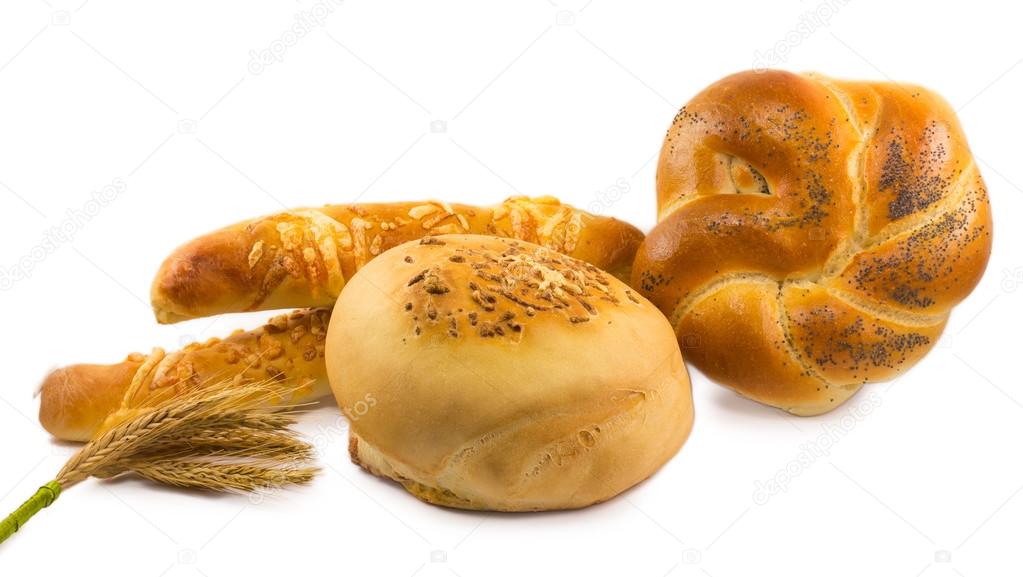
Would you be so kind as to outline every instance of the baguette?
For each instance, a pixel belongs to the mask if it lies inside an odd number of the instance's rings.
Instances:
[[[289,308],[332,306],[347,280],[372,258],[397,245],[429,235],[453,233],[475,233],[526,240],[598,266],[623,280],[629,277],[633,257],[644,236],[637,228],[613,218],[596,216],[560,203],[552,197],[533,198],[515,197],[495,206],[479,207],[439,202],[417,202],[326,206],[314,209],[297,209],[241,222],[195,239],[174,251],[162,264],[152,285],[151,300],[158,323],[169,323],[222,313]]]
[[[329,394],[324,358],[324,343],[331,309],[305,309],[274,317],[261,327],[247,331],[239,330],[225,338],[190,344],[178,351],[166,355],[160,348],[149,355],[133,353],[120,363],[111,365],[79,364],[58,369],[49,374],[41,385],[39,419],[45,429],[59,439],[70,441],[88,441],[110,415],[120,409],[129,409],[150,405],[162,399],[205,386],[220,386],[226,383],[239,384],[269,379],[300,387],[288,400],[293,401],[312,400]]]

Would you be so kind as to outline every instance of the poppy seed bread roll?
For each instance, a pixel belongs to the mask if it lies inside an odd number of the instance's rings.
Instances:
[[[689,361],[709,377],[747,397],[801,415],[814,415],[835,409],[866,383],[892,379],[917,363],[938,341],[953,307],[969,295],[985,270],[992,245],[992,219],[987,190],[953,109],[938,95],[921,87],[885,82],[844,81],[781,71],[745,72],[725,77],[698,94],[678,113],[665,139],[657,172],[658,222],[636,255],[631,284],[669,316]]]
[[[693,413],[689,380],[672,328],[657,309],[611,275],[591,265],[526,242],[474,235],[446,235],[406,243],[379,256],[354,276],[337,301],[327,335],[326,354],[328,377],[340,407],[351,418],[350,451],[353,460],[371,473],[396,480],[415,496],[430,503],[463,509],[521,511],[579,508],[609,499],[651,475],[680,449],[691,429]]]

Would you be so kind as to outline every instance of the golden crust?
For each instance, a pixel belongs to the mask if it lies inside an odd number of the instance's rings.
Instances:
[[[670,326],[656,309],[611,275],[591,265],[528,243],[486,236],[446,235],[406,244],[377,258],[352,279],[336,304],[327,342],[327,370],[338,402],[352,418],[350,448],[354,461],[373,473],[395,479],[422,500],[451,507],[511,511],[583,507],[609,498],[649,476],[679,449],[692,427],[692,408],[688,377]]]
[[[709,377],[725,384],[746,397],[786,409],[791,412],[805,415],[825,412],[852,395],[860,386],[840,387],[834,386],[823,380],[818,373],[794,360],[795,354],[786,331],[786,325],[777,297],[778,283],[768,278],[752,278],[729,283],[698,301],[677,326],[678,337],[687,360],[697,366]],[[766,294],[773,298],[760,298]]]
[[[377,254],[408,239],[450,230],[482,228],[491,233],[540,242],[551,250],[567,252],[626,276],[642,235],[635,227],[610,218],[596,217],[568,207],[551,198],[515,198],[495,207],[479,208],[435,202],[337,206],[277,214],[229,227],[187,243],[164,262],[153,288],[153,303],[161,322],[171,322],[200,315],[237,310],[299,306],[332,306],[346,279]],[[173,394],[189,387],[239,379],[281,378],[290,383],[308,381],[310,399],[327,393],[323,349],[329,311],[325,308],[276,316],[268,325],[253,331],[237,331],[226,339],[193,344],[180,351],[164,356],[145,376],[136,402],[147,402],[157,393]],[[76,365],[54,371],[43,384],[39,419],[48,431],[60,439],[82,441],[87,440],[117,406],[147,357],[136,353],[118,365]]]
[[[165,323],[229,312],[332,305],[345,283],[358,269],[389,248],[424,236],[451,233],[487,234],[525,240],[579,258],[627,279],[635,252],[644,235],[636,228],[612,218],[596,216],[562,204],[550,197],[528,198],[516,197],[494,206],[482,207],[434,202],[340,205],[288,211],[239,223],[198,238],[175,250],[163,263],[152,285],[151,299],[158,322]]]
[[[56,369],[46,376],[40,388],[39,421],[44,428],[58,439],[69,441],[88,441],[109,413],[118,407],[134,376],[144,360],[143,355],[133,354],[120,363],[110,365],[80,364]]]
[[[735,73],[706,88],[680,111],[666,137],[657,172],[659,222],[638,251],[631,283],[669,316],[680,337],[702,343],[686,357],[714,379],[749,397],[802,415],[833,409],[862,383],[889,378],[917,362],[936,343],[951,309],[974,289],[986,266],[991,246],[991,215],[986,190],[953,110],[938,96],[922,88],[888,83],[838,81],[820,76],[771,71]]]
[[[329,394],[324,361],[326,332],[330,316],[330,309],[307,309],[275,317],[262,327],[248,331],[240,330],[223,339],[211,339],[203,343],[192,343],[180,350],[165,355],[159,350],[149,356],[133,353],[122,363],[111,365],[74,365],[58,369],[47,376],[41,387],[39,419],[45,429],[60,440],[88,441],[109,415],[118,409],[139,407],[168,395],[173,396],[198,387],[238,384],[270,379],[299,387],[292,400],[311,399]],[[121,407],[126,393],[135,378],[141,380],[134,396]]]

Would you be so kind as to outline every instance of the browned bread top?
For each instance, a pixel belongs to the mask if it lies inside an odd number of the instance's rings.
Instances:
[[[622,278],[627,278],[636,249],[644,236],[637,228],[612,218],[593,215],[567,206],[550,197],[533,198],[516,197],[494,206],[482,207],[436,202],[330,205],[318,208],[292,210],[235,224],[198,238],[175,250],[163,263],[152,285],[151,298],[158,321],[164,323],[228,312],[332,305],[347,280],[370,260],[389,248],[424,236],[451,233],[473,233],[515,238],[532,242],[589,262]]]
[[[799,413],[816,413],[832,409],[864,383],[888,378],[914,364],[936,341],[952,308],[972,291],[986,267],[991,245],[991,215],[986,189],[953,110],[938,95],[919,87],[891,83],[843,81],[779,71],[749,72],[728,76],[699,93],[678,113],[664,141],[657,173],[659,222],[637,254],[631,282],[670,317],[691,361],[711,377],[755,399]]]
[[[179,350],[165,354],[160,348],[149,355],[133,353],[120,363],[111,365],[81,364],[60,368],[49,374],[41,385],[39,419],[45,429],[60,440],[88,441],[113,411],[148,406],[170,396],[180,395],[200,387],[227,386],[258,381],[283,382],[290,389],[297,387],[292,398],[316,398],[328,393],[324,359],[326,332],[330,316],[330,309],[309,309],[276,316],[257,329],[236,331],[223,339],[213,338],[201,343],[192,343]]]
[[[354,277],[336,302],[328,332],[326,361],[330,384],[341,407],[366,407],[350,420],[352,458],[370,472],[395,479],[421,500],[452,507],[512,511],[577,508],[608,499],[652,474],[677,451],[689,434],[693,413],[688,376],[670,325],[657,309],[622,282],[594,266],[527,242],[481,235],[444,235],[404,244],[380,256]]]

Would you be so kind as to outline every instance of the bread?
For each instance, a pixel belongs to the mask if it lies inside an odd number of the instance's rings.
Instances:
[[[321,306],[325,308],[275,317],[264,327],[249,331],[239,331],[222,341],[215,339],[164,357],[161,350],[148,357],[134,352],[121,363],[111,365],[79,364],[54,370],[43,383],[39,415],[44,428],[60,440],[87,441],[110,412],[118,408],[133,379],[142,383],[136,403],[151,400],[151,391],[179,391],[186,387],[203,386],[239,379],[263,379],[273,375],[290,383],[308,381],[308,398],[328,395],[321,349],[329,310],[346,279],[375,255],[403,240],[467,226],[495,233],[543,241],[548,248],[567,252],[626,278],[642,234],[635,227],[611,218],[598,217],[567,207],[549,197],[535,198],[510,198],[502,205],[484,209],[439,203],[337,206],[284,213],[242,223],[196,239],[177,251],[164,264],[153,285],[153,307],[163,323],[219,312],[296,306]],[[278,274],[310,254],[309,267],[292,277],[292,273]]]
[[[689,381],[672,329],[659,311],[615,278],[593,266],[523,241],[472,235],[444,235],[404,244],[378,257],[352,279],[337,301],[327,336],[327,369],[334,395],[350,419],[351,459],[373,474],[394,479],[423,501],[455,508],[515,511],[578,508],[611,498],[652,474],[681,448],[691,429],[693,414]]]
[[[229,227],[185,245],[164,262],[153,288],[154,307],[163,322],[234,310],[320,305],[324,307],[275,317],[264,327],[251,331],[237,331],[225,340],[214,339],[166,356],[159,350],[149,356],[134,353],[115,365],[80,364],[58,369],[50,374],[41,386],[40,422],[57,439],[87,441],[111,412],[118,408],[132,381],[137,381],[140,393],[128,405],[154,401],[158,393],[173,394],[189,387],[215,385],[226,381],[272,378],[309,384],[295,394],[305,399],[329,395],[323,359],[323,343],[330,306],[347,277],[381,251],[405,239],[459,228],[466,224],[498,234],[541,240],[553,249],[564,250],[625,277],[643,234],[632,226],[610,218],[598,217],[567,207],[550,198],[514,198],[499,206],[482,209],[441,203],[407,203],[337,206],[278,214]],[[278,274],[311,253],[309,267],[296,276]]]
[[[972,291],[987,265],[992,239],[991,213],[985,186],[953,110],[939,96],[923,88],[889,83],[841,81],[818,76],[771,71],[738,73],[723,79],[698,94],[678,114],[665,139],[657,171],[658,223],[637,253],[631,284],[669,316],[688,360],[710,377],[752,399],[802,415],[822,413],[838,406],[865,383],[888,379],[912,366],[937,342],[952,308]]]
[[[330,316],[330,309],[308,309],[274,317],[265,326],[249,331],[237,331],[225,339],[211,339],[203,343],[193,343],[181,350],[166,355],[159,348],[151,355],[132,353],[121,363],[110,365],[80,364],[58,369],[49,374],[41,385],[39,419],[45,429],[60,440],[88,441],[109,415],[119,408],[131,408],[153,403],[167,395],[175,395],[194,388],[271,379],[300,387],[290,400],[315,399],[329,394],[323,358],[327,324]],[[130,398],[124,399],[134,381],[136,386]]]
[[[480,207],[434,202],[346,205],[331,205],[320,208],[294,210],[242,222],[196,239],[174,251],[161,266],[152,285],[151,299],[158,322],[165,323],[229,312],[291,308],[332,306],[345,282],[368,261],[393,246],[428,235],[462,232],[497,235],[530,241],[587,261],[627,280],[633,257],[644,235],[634,227],[612,218],[596,216],[569,207],[550,197],[534,198],[516,197],[494,206]]]

